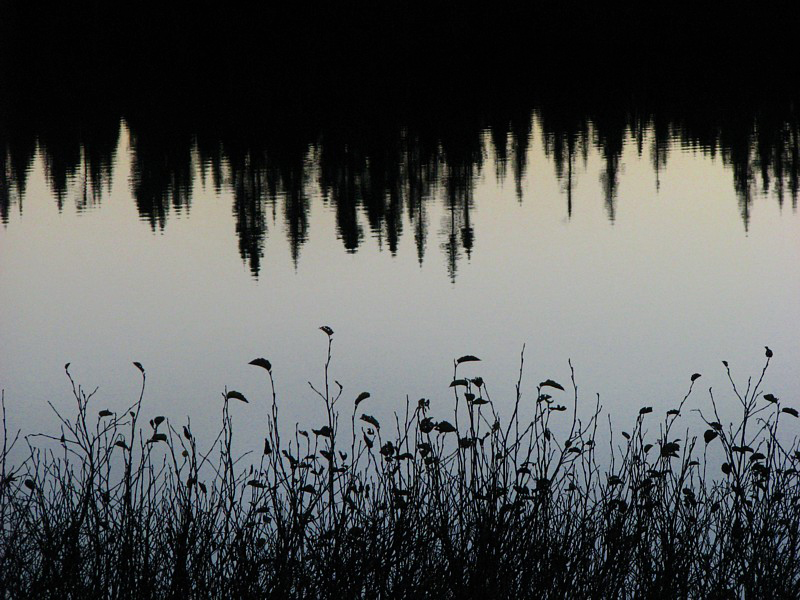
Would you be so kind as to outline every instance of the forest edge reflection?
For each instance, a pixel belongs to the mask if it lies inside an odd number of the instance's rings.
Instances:
[[[446,120],[425,114],[401,120],[370,115],[356,121],[330,122],[310,128],[303,120],[284,122],[279,115],[247,121],[238,128],[212,120],[212,127],[152,115],[108,115],[101,119],[54,122],[36,128],[6,119],[1,128],[0,217],[5,225],[14,206],[22,212],[28,176],[38,151],[42,155],[47,181],[60,210],[72,200],[79,212],[99,205],[110,192],[122,126],[129,130],[131,158],[130,190],[140,217],[155,231],[164,230],[171,212],[189,210],[196,183],[232,191],[239,251],[255,277],[259,274],[269,215],[281,204],[286,235],[295,264],[307,239],[312,190],[317,188],[336,215],[337,235],[347,252],[356,252],[365,236],[358,214],[362,214],[372,235],[381,236],[390,252],[395,253],[404,228],[404,214],[412,227],[419,261],[424,259],[429,227],[425,207],[436,196],[443,198],[450,218],[443,245],[451,279],[455,278],[457,255],[470,255],[474,244],[472,217],[475,184],[486,167],[488,145],[495,160],[492,166],[499,181],[512,180],[520,202],[535,122],[541,135],[540,144],[563,188],[567,217],[571,217],[577,167],[586,162],[589,151],[597,151],[603,161],[600,182],[608,220],[614,222],[623,148],[633,143],[639,156],[649,154],[656,186],[673,150],[691,150],[720,159],[731,172],[744,228],[748,227],[754,193],[771,191],[782,206],[787,199],[796,210],[800,170],[800,130],[793,102],[753,107],[748,112],[697,107],[679,113],[633,105],[601,110],[543,102],[534,107],[486,112],[452,111]],[[196,168],[202,182],[193,181]]]
[[[42,12],[20,2],[5,2],[0,34],[0,219],[5,225],[14,206],[21,212],[29,172],[38,152],[59,209],[74,198],[79,211],[98,205],[109,192],[123,122],[131,142],[131,191],[139,216],[155,231],[163,230],[171,213],[191,207],[195,171],[217,191],[232,190],[239,252],[255,276],[260,272],[269,214],[281,203],[293,262],[308,238],[311,189],[318,189],[336,216],[337,235],[347,252],[356,252],[366,235],[360,220],[395,253],[406,222],[412,227],[419,260],[424,258],[429,227],[425,207],[436,193],[443,197],[450,216],[444,247],[452,280],[458,253],[471,254],[475,243],[472,216],[476,178],[486,169],[488,138],[498,180],[512,179],[521,200],[534,121],[541,131],[540,143],[563,187],[567,214],[571,217],[577,165],[594,149],[602,156],[601,188],[608,220],[615,221],[623,148],[630,143],[652,162],[656,184],[675,147],[720,157],[731,171],[744,229],[748,229],[753,195],[759,188],[796,207],[800,153],[794,72],[774,60],[791,48],[798,13],[790,8],[765,11],[707,5],[649,7],[625,3],[538,3],[529,11],[506,6],[477,10],[400,3],[376,6],[321,7],[277,5],[262,10],[178,2],[169,5],[79,2]]]

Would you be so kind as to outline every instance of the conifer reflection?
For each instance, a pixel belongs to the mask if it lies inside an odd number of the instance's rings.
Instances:
[[[46,112],[40,116],[4,114],[0,122],[0,219],[7,224],[12,206],[22,207],[30,170],[39,152],[50,189],[60,210],[70,201],[79,212],[102,203],[112,187],[114,163],[124,123],[130,142],[130,189],[140,217],[154,230],[163,230],[174,212],[188,212],[199,184],[218,192],[232,192],[239,253],[255,277],[260,273],[266,235],[285,234],[296,266],[308,237],[312,199],[317,192],[335,215],[336,234],[346,252],[356,252],[367,238],[375,239],[380,248],[396,254],[403,235],[412,235],[420,264],[433,241],[443,254],[449,279],[455,281],[461,259],[470,257],[477,247],[473,209],[482,200],[474,195],[477,181],[485,175],[485,158],[494,156],[489,175],[501,182],[513,177],[516,196],[521,201],[535,123],[541,134],[540,144],[562,186],[566,216],[572,217],[574,190],[586,173],[588,153],[597,151],[603,166],[596,174],[609,222],[622,217],[615,211],[626,145],[642,156],[648,153],[657,190],[670,153],[680,148],[721,159],[732,177],[744,229],[748,228],[754,195],[773,192],[781,206],[788,201],[796,210],[800,175],[800,128],[792,100],[755,103],[743,106],[666,103],[564,101],[556,95],[522,104],[478,107],[455,103],[393,115],[372,109],[337,120],[336,115],[314,114],[312,119],[303,111],[260,113],[167,116],[160,110],[137,107],[137,112],[66,116]],[[430,228],[428,205],[441,201],[446,211],[438,227]]]

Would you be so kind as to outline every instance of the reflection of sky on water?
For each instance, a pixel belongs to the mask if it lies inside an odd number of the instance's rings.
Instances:
[[[130,192],[129,140],[123,131],[110,192],[97,209],[79,214],[68,205],[59,213],[38,158],[28,181],[22,216],[13,209],[0,235],[0,340],[0,386],[4,387],[12,426],[29,431],[56,427],[45,402],[67,405],[69,389],[61,367],[70,360],[75,377],[89,387],[100,386],[96,408],[121,409],[135,398],[138,373],[129,362],[140,360],[149,372],[146,411],[181,421],[191,414],[196,432],[210,431],[218,420],[220,393],[226,385],[256,399],[267,396],[262,373],[245,363],[259,355],[272,360],[285,419],[306,421],[317,405],[306,381],[320,379],[326,341],[317,327],[326,323],[335,329],[333,376],[345,386],[345,398],[370,390],[370,412],[384,418],[423,395],[445,415],[453,406],[448,388],[453,358],[470,352],[485,360],[461,367],[485,377],[499,411],[508,415],[522,346],[527,343],[525,380],[530,388],[545,377],[568,381],[567,359],[571,357],[586,408],[596,391],[616,422],[632,423],[640,405],[666,411],[683,398],[691,372],[703,372],[701,391],[713,385],[722,400],[728,396],[720,360],[727,359],[742,378],[761,368],[765,343],[776,351],[766,390],[800,407],[796,367],[800,359],[800,246],[800,221],[791,207],[753,190],[746,234],[734,181],[720,159],[674,148],[657,181],[647,151],[639,159],[634,143],[623,146],[612,223],[603,196],[604,159],[595,148],[576,161],[569,219],[563,179],[555,178],[552,160],[544,155],[539,127],[534,130],[519,202],[513,177],[498,185],[490,147],[472,193],[472,251],[460,257],[454,281],[446,250],[451,220],[444,188],[434,189],[435,201],[427,203],[427,252],[421,263],[408,214],[394,256],[358,212],[364,237],[357,252],[348,254],[338,236],[336,208],[312,187],[306,239],[295,264],[280,202],[269,209],[259,277],[254,280],[234,241],[237,230],[230,187],[202,186],[197,172],[190,209],[172,215],[161,232],[141,222]],[[256,405],[238,407],[244,434],[258,436]],[[702,392],[694,402],[708,405]]]

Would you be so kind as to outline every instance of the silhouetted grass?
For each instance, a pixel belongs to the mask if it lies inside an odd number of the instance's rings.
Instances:
[[[486,384],[479,378],[463,379],[461,363],[478,360],[470,355],[454,361],[452,414],[434,415],[427,400],[409,404],[392,425],[369,416],[369,394],[347,395],[329,379],[332,332],[323,327],[329,338],[323,385],[313,386],[323,407],[318,428],[296,429],[288,438],[280,418],[270,362],[259,358],[250,363],[264,370],[269,393],[264,445],[253,467],[233,455],[230,403],[247,401],[241,393],[227,390],[222,404],[223,426],[210,451],[202,451],[189,426],[174,425],[161,416],[144,423],[145,370],[139,399],[124,413],[94,412],[91,394],[72,382],[77,412],[72,418],[58,414],[61,436],[28,436],[29,456],[22,464],[10,464],[9,452],[21,439],[4,429],[0,497],[0,597],[14,598],[800,598],[798,449],[796,439],[789,449],[778,440],[779,423],[798,414],[761,388],[771,351],[758,380],[739,391],[728,371],[733,396],[742,404],[741,421],[723,426],[713,394],[701,417],[708,428],[698,436],[676,432],[698,377],[693,375],[685,398],[662,418],[643,406],[623,442],[602,453],[596,446],[601,408],[597,399],[588,419],[580,419],[577,385],[545,380],[529,398],[518,381],[511,419],[498,419]]]

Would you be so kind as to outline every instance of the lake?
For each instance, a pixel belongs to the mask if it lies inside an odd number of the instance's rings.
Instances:
[[[100,387],[96,408],[122,409],[135,399],[140,374],[130,364],[140,360],[148,372],[147,409],[210,434],[218,422],[222,390],[227,386],[252,398],[267,397],[263,374],[246,363],[259,355],[272,360],[285,420],[306,422],[320,406],[307,381],[320,382],[327,344],[321,325],[334,328],[333,375],[353,398],[364,389],[373,393],[372,411],[385,417],[424,396],[450,411],[453,358],[477,354],[483,362],[461,367],[486,378],[499,411],[510,412],[522,346],[526,345],[523,390],[548,377],[567,382],[570,358],[587,407],[596,393],[616,422],[631,422],[641,405],[667,411],[685,394],[691,373],[703,373],[703,386],[729,392],[720,360],[729,360],[740,382],[761,368],[765,344],[777,353],[768,373],[768,389],[785,400],[799,395],[796,367],[800,358],[800,276],[798,269],[797,165],[762,164],[781,150],[797,155],[796,121],[782,147],[760,156],[756,133],[742,157],[719,141],[697,140],[673,124],[626,118],[617,130],[604,130],[590,118],[566,131],[545,106],[493,124],[476,120],[440,132],[407,127],[378,132],[340,131],[286,149],[267,135],[244,147],[190,136],[165,136],[124,121],[109,123],[108,131],[58,147],[42,136],[21,157],[7,144],[0,263],[2,305],[0,375],[13,426],[29,431],[54,427],[46,402],[63,407],[70,403],[63,363],[86,388]],[[258,421],[242,417],[246,435],[258,436]],[[700,393],[695,405],[707,408],[707,396]]]
[[[693,406],[708,408],[707,387],[719,390],[725,411],[735,408],[721,360],[729,361],[738,384],[761,371],[766,345],[775,351],[764,390],[797,402],[800,355],[800,222],[797,211],[800,145],[795,95],[765,87],[680,81],[618,88],[619,76],[588,75],[594,56],[587,54],[584,78],[570,77],[568,85],[528,82],[524,92],[484,74],[491,60],[463,67],[481,75],[474,80],[437,67],[420,76],[425,85],[407,85],[411,67],[403,67],[402,84],[383,85],[392,76],[353,69],[331,72],[329,61],[354,58],[359,49],[347,45],[327,60],[322,42],[305,56],[309,71],[275,67],[280,74],[250,94],[252,61],[237,61],[230,72],[195,63],[174,83],[175,70],[149,68],[123,51],[108,55],[86,50],[91,70],[52,51],[39,72],[23,61],[6,69],[0,136],[0,218],[1,381],[12,427],[35,432],[55,428],[47,401],[62,409],[71,403],[64,363],[89,390],[99,385],[96,409],[122,410],[136,399],[140,379],[131,361],[140,361],[148,373],[145,409],[180,424],[190,415],[195,431],[210,437],[217,427],[223,389],[237,389],[255,402],[267,395],[263,374],[246,363],[260,355],[272,361],[285,419],[311,426],[320,402],[306,382],[320,382],[328,344],[320,325],[334,329],[332,376],[343,385],[345,399],[370,391],[372,412],[384,418],[423,397],[450,411],[453,359],[468,353],[483,359],[460,369],[485,378],[499,412],[510,413],[524,345],[524,391],[548,377],[567,383],[572,360],[584,407],[592,407],[596,393],[615,422],[630,423],[642,405],[667,411],[684,397],[692,372],[704,374]],[[257,407],[239,408],[243,437],[260,437]],[[136,52],[158,52],[137,38]],[[431,60],[431,55],[417,48],[413,61]],[[504,77],[512,69],[495,64]]]

